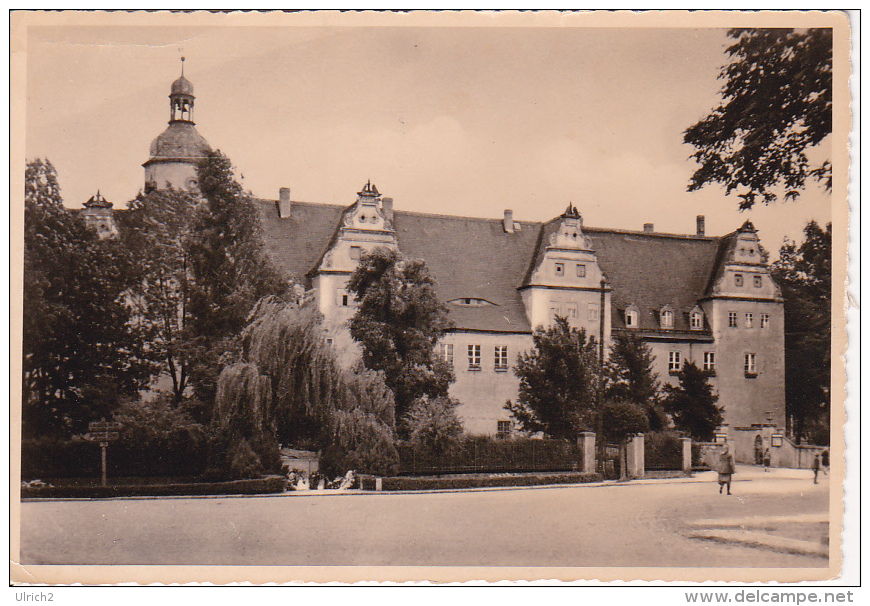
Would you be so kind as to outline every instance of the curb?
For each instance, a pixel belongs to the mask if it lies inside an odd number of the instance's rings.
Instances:
[[[687,536],[691,538],[702,539],[747,546],[765,548],[775,551],[803,555],[811,555],[829,558],[828,545],[795,539],[780,537],[752,531],[742,530],[707,529],[689,532]]]

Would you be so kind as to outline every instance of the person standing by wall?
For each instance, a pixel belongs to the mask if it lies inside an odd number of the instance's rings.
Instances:
[[[769,447],[767,450],[766,448],[763,455],[764,471],[768,473],[770,468],[771,462],[771,455]]]

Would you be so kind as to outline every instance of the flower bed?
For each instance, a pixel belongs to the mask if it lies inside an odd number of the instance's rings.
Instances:
[[[107,486],[68,485],[56,486],[22,486],[21,491],[21,499],[38,498],[98,498],[202,495],[245,495],[279,493],[286,489],[287,479],[282,476],[267,476],[266,478],[205,483],[201,482],[158,484],[118,484]]]
[[[570,473],[526,474],[520,475],[510,474],[488,475],[465,475],[430,477],[390,477],[382,478],[382,491],[389,491],[459,489],[492,487],[533,486],[567,484],[579,484],[601,481],[601,476],[593,473]],[[360,487],[364,490],[376,490],[376,479],[372,476],[360,476]]]

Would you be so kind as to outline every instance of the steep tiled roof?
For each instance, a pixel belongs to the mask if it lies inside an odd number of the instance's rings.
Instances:
[[[544,244],[559,225],[559,218],[547,223],[521,223],[521,229],[509,234],[504,232],[502,220],[484,219],[395,211],[393,224],[401,251],[408,257],[424,259],[438,283],[437,293],[444,302],[467,297],[482,299],[495,304],[469,307],[450,305],[450,314],[458,329],[509,332],[531,332],[518,287],[523,285],[543,254]],[[659,311],[667,304],[675,311],[675,328],[666,333],[676,336],[690,334],[688,313],[704,295],[717,263],[722,238],[687,236],[590,228],[583,229],[591,239],[600,265],[612,288],[613,329],[624,328],[624,310],[634,303],[640,310],[640,330],[648,333],[659,330]],[[292,218],[279,219],[276,202],[261,200],[266,248],[289,275],[301,278],[315,266],[334,238],[345,206],[293,202]]]
[[[473,330],[491,330],[509,332],[531,332],[518,287],[537,240],[538,224],[521,224],[521,230],[505,234],[502,220],[481,219],[402,212],[397,211],[394,220],[400,250],[408,257],[424,259],[438,283],[438,293],[443,302],[465,297],[479,298],[496,304],[491,306],[462,307],[450,305],[451,317],[458,327]]]
[[[639,329],[644,330],[655,330],[659,328],[659,312],[666,305],[670,305],[675,313],[674,332],[689,331],[689,313],[703,295],[714,266],[718,244],[718,238],[656,234],[587,228],[583,231],[591,238],[599,263],[611,286],[612,325],[615,329],[624,327],[624,311],[631,304],[639,308]]]
[[[160,158],[200,158],[205,156],[211,149],[208,143],[198,132],[192,123],[176,121],[170,123],[166,130],[153,140],[150,147],[150,153],[151,159]]]
[[[289,218],[279,218],[276,201],[255,200],[260,210],[266,250],[277,264],[290,276],[302,280],[324,253],[336,230],[345,207],[334,205],[293,202],[293,212]]]

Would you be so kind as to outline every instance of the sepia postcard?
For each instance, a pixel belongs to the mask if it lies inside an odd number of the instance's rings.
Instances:
[[[499,581],[737,583],[837,583],[857,557],[857,417],[857,314],[848,276],[860,265],[849,210],[859,204],[850,180],[852,22],[842,11],[671,11],[143,12],[11,11],[10,81],[11,337],[10,575],[13,585],[362,582],[494,583]]]

